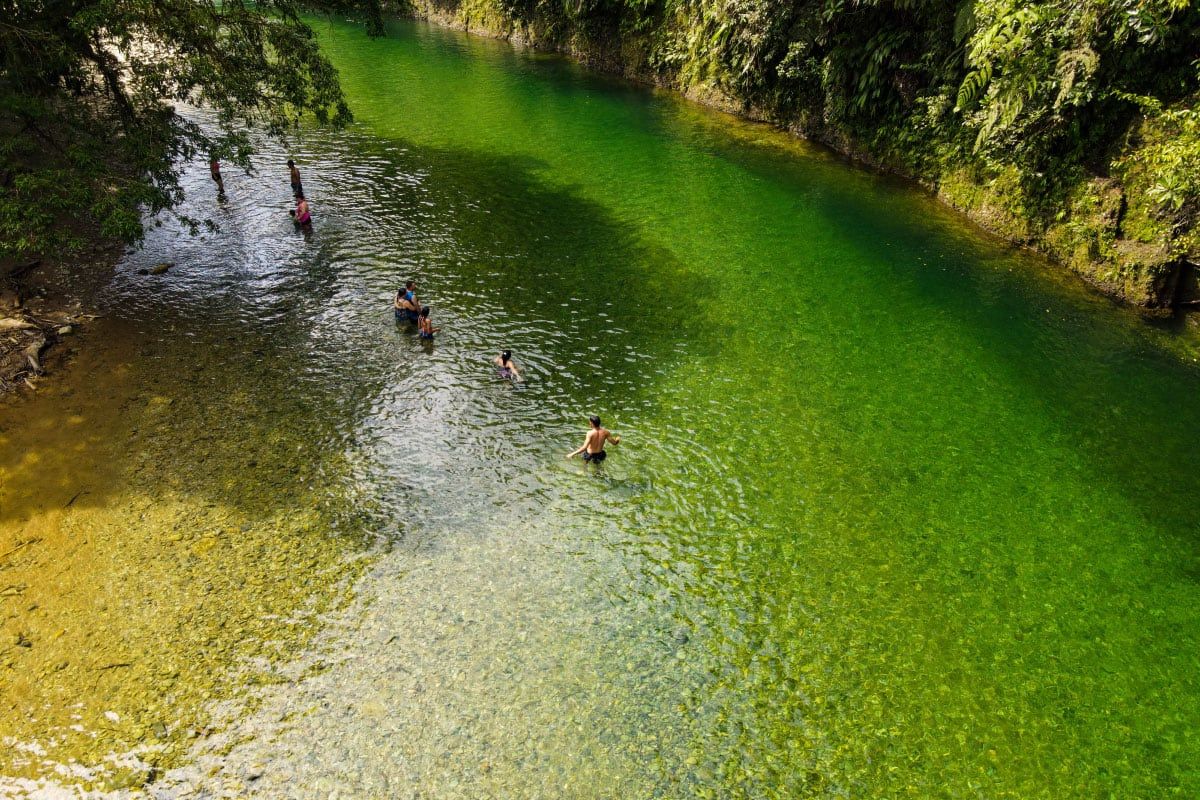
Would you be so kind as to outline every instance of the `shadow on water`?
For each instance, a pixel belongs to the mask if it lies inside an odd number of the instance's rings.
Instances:
[[[40,738],[79,702],[84,726],[104,725],[101,711],[116,709],[123,722],[111,735],[129,747],[165,721],[174,747],[186,745],[185,730],[173,725],[200,707],[190,692],[215,692],[212,681],[245,654],[286,653],[295,607],[306,594],[331,594],[328,549],[354,552],[373,540],[396,541],[419,524],[436,538],[490,512],[497,493],[523,484],[583,433],[583,414],[643,399],[653,370],[677,357],[675,328],[652,315],[620,314],[621,301],[688,310],[694,301],[671,277],[681,270],[666,252],[646,244],[595,204],[539,180],[534,160],[487,157],[461,150],[431,150],[349,134],[312,135],[304,180],[316,214],[315,232],[307,241],[293,230],[269,174],[285,155],[265,141],[258,175],[227,175],[220,231],[191,238],[167,220],[150,231],[144,249],[127,256],[97,300],[109,313],[82,338],[76,363],[50,394],[6,407],[0,447],[0,520],[20,552],[5,568],[26,581],[31,610],[7,618],[5,632],[33,639],[35,648],[0,654],[26,665],[3,730],[21,741]],[[395,289],[412,274],[445,332],[425,347],[390,312]],[[93,764],[105,757],[105,740],[67,734],[49,755]],[[503,346],[513,347],[528,379],[520,392],[497,380],[489,360]],[[24,573],[48,566],[97,571],[71,577],[90,586],[35,585]],[[205,203],[208,176],[198,169],[184,178],[191,203]],[[37,767],[15,753],[6,774],[36,774]],[[174,264],[165,276],[138,275],[139,270],[166,260]],[[545,500],[544,490],[514,502],[533,508]],[[37,721],[28,710],[44,706],[58,710]],[[74,632],[54,640],[56,625]]]
[[[102,344],[62,413],[33,402],[18,412],[43,425],[9,430],[0,522],[18,522],[45,504],[100,511],[128,486],[168,490],[255,517],[326,502],[331,523],[413,545],[414,560],[455,536],[465,547],[377,597],[393,616],[372,618],[372,670],[427,658],[452,712],[395,695],[398,723],[495,719],[496,761],[554,738],[569,762],[579,739],[630,761],[642,796],[851,796],[971,793],[1068,794],[1149,796],[1185,778],[1193,700],[1194,585],[1174,581],[1194,558],[1196,455],[1162,431],[1194,429],[1196,373],[1078,294],[1036,280],[950,226],[909,225],[930,208],[833,163],[786,164],[726,143],[649,104],[561,70],[508,96],[509,68],[413,56],[411,42],[364,41],[359,32],[342,46],[348,87],[374,92],[381,68],[437,73],[414,91],[479,93],[447,111],[481,147],[432,147],[362,134],[313,135],[299,155],[317,223],[311,241],[296,236],[285,216],[284,153],[265,143],[259,177],[230,175],[221,234],[188,240],[167,224],[122,266],[109,289],[111,347]],[[599,472],[554,470],[596,411],[635,444]],[[411,275],[445,331],[430,345],[391,319],[392,294]],[[479,655],[540,674],[599,731],[571,731],[555,695],[523,697]],[[547,159],[501,154],[517,131],[509,104],[547,147]],[[520,391],[495,377],[489,360],[509,346],[529,379]],[[502,790],[580,773],[539,772],[513,756]],[[376,721],[343,730],[357,757],[379,755]],[[420,618],[426,628],[400,656],[387,626]],[[406,121],[383,90],[375,109],[385,131]],[[167,259],[177,266],[162,280],[135,275],[138,268]],[[418,121],[435,141],[445,141],[445,122],[432,112]],[[454,603],[496,629],[471,635]],[[458,779],[439,742],[423,754]],[[207,175],[190,174],[189,196],[206,197]],[[573,672],[560,663],[563,641],[575,641]],[[509,712],[532,731],[512,744]],[[452,46],[494,54],[496,45],[460,43]],[[585,559],[604,562],[592,587]]]
[[[772,333],[808,335],[831,329],[852,346],[841,347],[838,361],[816,362],[812,380],[838,380],[835,414],[867,441],[879,439],[878,418],[862,411],[882,404],[907,417],[904,427],[890,425],[887,434],[901,442],[895,462],[932,432],[926,423],[931,406],[963,406],[964,421],[989,408],[1007,412],[992,396],[1008,383],[1039,405],[1022,410],[1054,439],[1073,450],[1094,481],[1125,497],[1167,536],[1189,535],[1200,527],[1200,506],[1178,500],[1200,488],[1191,431],[1200,426],[1200,372],[1194,360],[1200,347],[1193,333],[1148,319],[1084,286],[1081,278],[1037,256],[1006,246],[900,180],[860,171],[849,172],[838,160],[822,158],[781,159],[779,137],[760,131],[761,141],[731,137],[698,109],[672,114],[660,110],[663,126],[689,129],[699,146],[751,175],[772,213],[761,220],[767,236],[796,227],[809,227],[811,254],[798,255],[790,283],[763,283],[759,273],[773,275],[778,265],[749,262],[743,266],[737,290],[766,313]],[[947,448],[973,448],[981,464],[997,446],[993,426],[981,425],[944,442]],[[1163,437],[1165,413],[1179,435]],[[953,387],[954,395],[938,395],[938,387]]]
[[[461,150],[428,150],[352,136],[313,142],[320,173],[305,178],[318,213],[315,235],[307,243],[290,229],[279,202],[254,185],[266,180],[232,175],[219,233],[190,238],[169,223],[151,230],[144,249],[127,257],[101,301],[112,310],[95,335],[116,342],[96,365],[65,380],[78,382],[53,409],[33,401],[15,411],[1,467],[7,473],[0,519],[15,519],[74,498],[72,507],[102,506],[127,481],[146,482],[254,512],[293,505],[306,485],[331,480],[362,419],[399,371],[414,370],[412,351],[396,351],[412,332],[391,322],[391,294],[406,276],[416,276],[440,323],[451,320],[438,350],[477,346],[481,360],[504,342],[483,326],[494,320],[500,334],[526,339],[525,358],[542,394],[599,398],[628,367],[623,351],[601,348],[580,351],[567,331],[541,333],[537,307],[544,296],[566,297],[579,308],[577,328],[620,323],[619,336],[638,337],[640,358],[653,363],[673,350],[670,324],[640,315],[620,318],[617,300],[686,309],[695,293],[676,291],[670,255],[643,243],[594,204],[539,181],[534,159],[488,157]],[[56,446],[38,448],[24,437],[36,429],[74,431]],[[166,276],[149,278],[136,271],[163,260],[175,264]],[[203,196],[203,180],[190,176],[189,196]],[[483,324],[468,318],[483,311]]]

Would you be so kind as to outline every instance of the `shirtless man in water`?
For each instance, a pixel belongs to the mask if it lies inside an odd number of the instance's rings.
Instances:
[[[294,197],[299,197],[304,194],[300,174],[298,169],[295,165],[294,160],[290,159],[286,162],[289,169],[290,182]]]
[[[615,446],[620,444],[621,437],[615,435],[601,425],[601,419],[594,415],[588,418],[593,429],[588,432],[583,445],[576,450],[568,454],[566,458],[571,458],[582,453],[584,461],[597,464],[605,460],[607,454],[604,449],[606,442],[611,442]]]

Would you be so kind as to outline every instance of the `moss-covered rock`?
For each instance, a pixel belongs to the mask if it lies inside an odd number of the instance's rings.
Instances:
[[[1006,170],[988,179],[981,179],[966,169],[958,169],[943,174],[937,184],[937,195],[945,203],[965,213],[986,229],[1012,242],[1024,244],[1032,242],[1035,238],[1028,219],[1021,212],[1023,205],[1023,193],[1019,179],[1013,170]]]

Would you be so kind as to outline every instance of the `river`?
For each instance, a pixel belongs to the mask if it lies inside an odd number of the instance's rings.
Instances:
[[[0,407],[1,790],[47,796],[68,784],[118,796],[528,798],[1156,797],[1200,794],[1200,448],[1200,370],[1195,337],[1118,308],[1037,259],[994,242],[914,190],[767,129],[588,72],[566,60],[400,21],[378,40],[348,22],[316,23],[358,119],[348,131],[304,130],[290,149],[262,140],[254,175],[226,172],[227,198],[218,204],[203,163],[184,174],[190,210],[213,215],[221,230],[192,236],[166,217],[97,294],[105,315],[75,340],[71,366],[34,397]],[[431,344],[392,319],[391,296],[411,276],[442,331]],[[600,468],[563,458],[581,442],[592,412],[625,439]],[[311,237],[292,229],[285,158],[297,159],[316,220]],[[514,386],[490,366],[509,347],[526,380]],[[166,275],[138,274],[162,260],[175,263]]]

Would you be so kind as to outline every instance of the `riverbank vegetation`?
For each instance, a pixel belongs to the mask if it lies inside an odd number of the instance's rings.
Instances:
[[[468,0],[420,0],[409,12],[570,53],[590,63],[671,88],[818,139],[871,164],[916,178],[990,229],[1015,242],[1037,246],[1113,294],[1145,306],[1171,305],[1186,291],[1185,262],[1200,258],[1200,113],[1195,105],[1200,93],[1200,8],[1186,0],[1050,0],[1036,3],[1001,0]]]
[[[22,301],[45,293],[38,283],[45,265],[91,264],[99,254],[142,239],[144,221],[168,209],[195,231],[210,222],[185,208],[179,173],[189,160],[213,158],[226,165],[248,168],[251,149],[247,132],[252,126],[283,135],[304,117],[341,125],[351,118],[334,71],[299,12],[311,6],[283,0],[247,4],[197,0],[133,0],[117,3],[88,0],[48,3],[0,1],[0,334],[0,394],[41,374],[41,353],[76,316],[64,317],[67,300],[33,309]],[[326,11],[351,12],[364,17],[372,33],[382,28],[378,1],[331,0],[317,4]],[[202,127],[176,107],[203,106],[213,112],[216,124]]]
[[[1145,306],[1169,306],[1195,291],[1184,267],[1200,258],[1200,110],[1200,63],[1197,59],[1200,8],[1186,0],[1102,0],[1017,3],[1005,0],[416,0],[393,8],[572,53],[595,65],[663,85],[812,137],[879,167],[914,177],[1008,240],[1039,247],[1117,296]],[[249,126],[285,133],[305,117],[340,125],[351,118],[335,73],[300,14],[307,9],[363,15],[373,33],[382,29],[380,0],[271,1],[251,4],[188,0],[35,4],[8,1],[0,9],[0,276],[37,255],[69,251],[90,237],[130,243],[141,238],[143,220],[169,208],[195,230],[206,222],[184,208],[178,169],[190,159],[211,157],[245,169],[249,163]],[[218,128],[203,128],[176,112],[175,105],[203,105],[215,111]]]

